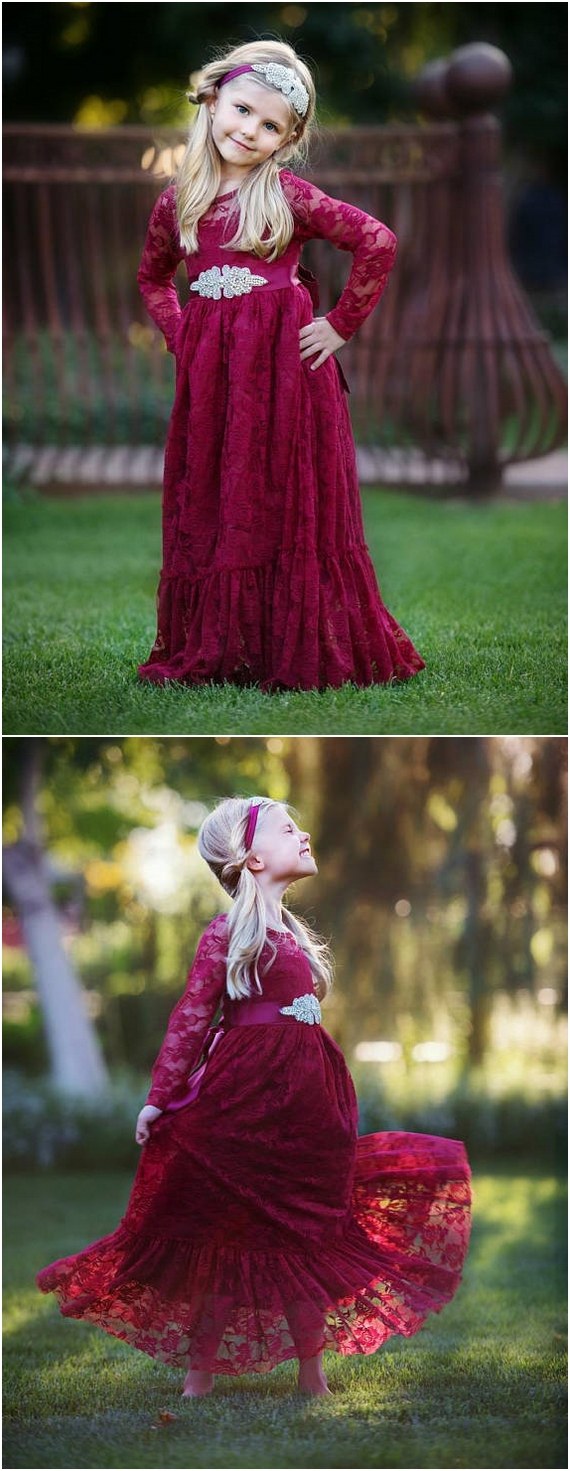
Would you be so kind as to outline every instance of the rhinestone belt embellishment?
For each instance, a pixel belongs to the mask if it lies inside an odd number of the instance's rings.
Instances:
[[[294,998],[293,1002],[291,1006],[283,1006],[279,1008],[281,1013],[294,1016],[299,1021],[305,1022],[310,1025],[314,1025],[321,1022],[321,1011],[320,1004],[317,998],[314,994],[308,993],[302,996]]]
[[[218,300],[223,296],[230,298],[250,293],[254,286],[267,284],[267,278],[252,273],[248,267],[230,266],[225,263],[221,270],[217,265],[201,272],[197,279],[192,282],[190,289],[197,292],[202,296]]]

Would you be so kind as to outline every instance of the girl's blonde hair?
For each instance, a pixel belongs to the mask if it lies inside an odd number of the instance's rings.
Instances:
[[[227,993],[234,1000],[252,995],[250,970],[254,976],[258,991],[262,989],[257,967],[263,946],[267,942],[273,951],[269,965],[273,964],[278,949],[267,935],[266,907],[262,890],[246,863],[255,845],[246,850],[245,839],[251,801],[259,804],[258,827],[268,809],[279,805],[271,799],[258,797],[249,799],[235,797],[222,800],[204,820],[199,830],[197,842],[199,851],[223,887],[235,900],[228,917]],[[321,1001],[330,990],[333,982],[333,960],[328,946],[301,919],[282,906],[283,922],[307,957],[313,974],[316,994]]]
[[[198,250],[197,228],[200,219],[217,195],[221,179],[220,157],[213,138],[212,119],[208,105],[214,94],[215,83],[228,71],[245,63],[274,63],[292,68],[307,90],[310,99],[305,117],[301,117],[283,93],[279,93],[289,107],[291,126],[287,139],[270,157],[249,172],[237,192],[239,219],[233,238],[223,248],[238,250],[273,260],[285,251],[293,235],[294,219],[280,184],[279,167],[295,156],[302,163],[306,162],[316,103],[315,86],[309,69],[286,42],[259,41],[244,44],[227,50],[201,70],[193,92],[188,93],[189,100],[198,104],[198,111],[191,125],[185,151],[176,176],[176,204],[181,246],[190,254]],[[275,96],[275,88],[256,72],[257,83]]]

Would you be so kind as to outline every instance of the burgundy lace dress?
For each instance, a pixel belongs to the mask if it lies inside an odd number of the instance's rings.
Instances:
[[[142,1151],[125,1213],[114,1233],[40,1270],[35,1281],[43,1292],[55,1292],[64,1316],[87,1320],[162,1362],[224,1374],[268,1371],[283,1360],[312,1357],[324,1347],[345,1355],[373,1353],[392,1334],[416,1334],[430,1312],[439,1312],[458,1290],[470,1230],[470,1170],[461,1141],[397,1131],[357,1137],[357,1099],[343,1054],[323,1026],[290,1019],[229,1028],[209,1051],[195,1101],[183,1105],[188,1073],[202,1055],[207,1030],[224,995],[227,917],[221,914],[205,930],[184,993],[174,1009],[154,1068],[148,1101],[163,1109]],[[263,1000],[291,1006],[295,997],[313,993],[312,970],[291,934],[269,930],[266,950],[277,955],[263,976]]]
[[[265,690],[338,686],[349,679],[360,686],[406,679],[426,665],[382,600],[364,535],[354,444],[342,369],[334,353],[318,370],[311,367],[318,354],[300,361],[299,329],[312,321],[316,282],[298,263],[303,242],[318,236],[353,254],[351,277],[327,320],[348,341],[380,299],[395,257],[396,238],[384,224],[283,169],[279,178],[295,219],[295,232],[286,252],[273,262],[222,246],[236,229],[236,189],[218,197],[199,223],[199,252],[188,255],[179,243],[174,184],[162,192],[153,208],[137,278],[147,308],[176,359],[176,390],[165,447],[162,566],[157,598],[158,628],[154,647],[138,675],[153,681],[258,683]],[[236,297],[220,284],[217,298],[205,294],[204,272],[227,267],[246,269],[263,281]],[[183,258],[191,284],[190,299],[182,310],[172,277]]]

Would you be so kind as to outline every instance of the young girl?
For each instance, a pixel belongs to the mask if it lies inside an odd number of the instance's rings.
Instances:
[[[158,592],[158,633],[148,661],[139,667],[140,677],[154,681],[259,683],[263,690],[373,684],[406,679],[426,666],[410,640],[383,603],[364,536],[354,445],[345,391],[349,390],[335,353],[353,335],[380,299],[395,258],[396,238],[388,227],[366,213],[329,196],[282,165],[295,156],[304,159],[315,108],[315,88],[308,69],[286,43],[263,41],[238,46],[204,68],[193,98],[199,106],[177,179],[161,193],[152,211],[138,275],[141,294],[176,361],[176,387],[165,452],[163,514],[163,561]],[[302,244],[321,237],[353,255],[352,273],[336,307],[324,317],[312,316],[318,301],[315,278],[298,263]],[[190,281],[190,298],[182,311],[172,279],[182,259]]]
[[[264,1373],[288,1358],[299,1359],[298,1388],[310,1396],[330,1393],[323,1368],[324,1348],[346,1355],[374,1353],[391,1334],[416,1334],[429,1313],[439,1311],[458,1290],[470,1229],[470,1172],[463,1144],[452,1139],[396,1132],[357,1137],[357,1098],[342,1052],[322,1025],[320,1007],[332,984],[329,949],[281,901],[290,883],[317,872],[308,832],[300,831],[284,805],[265,798],[223,800],[201,825],[199,850],[234,901],[230,914],[220,913],[207,927],[152,1072],[152,1086],[136,1123],[136,1139],[144,1147],[125,1214],[115,1232],[38,1272],[38,1288],[56,1293],[64,1316],[86,1319],[151,1356],[187,1370],[182,1394],[196,1397],[211,1392],[216,1374]],[[224,1012],[216,1027],[210,1026],[221,1003]]]

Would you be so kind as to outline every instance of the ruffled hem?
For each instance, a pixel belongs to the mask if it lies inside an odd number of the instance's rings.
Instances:
[[[258,684],[266,692],[288,689],[322,689],[350,682],[363,686],[406,680],[426,667],[408,636],[382,602],[367,546],[356,546],[322,558],[302,548],[281,552],[276,562],[250,567],[217,570],[198,578],[162,573],[158,593],[158,635],[148,660],[137,668],[140,678],[160,683],[169,680],[192,684],[227,681],[241,685]]]
[[[307,1359],[325,1348],[346,1355],[374,1353],[390,1335],[413,1336],[431,1312],[440,1312],[459,1287],[470,1231],[470,1170],[462,1143],[418,1134],[370,1134],[357,1142],[352,1212],[342,1231],[323,1240],[272,1250],[201,1242],[130,1230],[125,1217],[115,1232],[76,1255],[55,1262],[38,1273],[35,1281],[42,1292],[55,1292],[64,1316],[84,1319],[164,1363],[222,1374],[262,1373],[291,1358]]]

